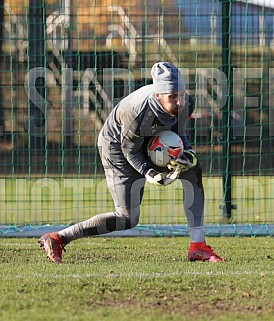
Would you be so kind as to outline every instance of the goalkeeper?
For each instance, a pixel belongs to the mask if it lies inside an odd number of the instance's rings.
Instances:
[[[213,262],[223,261],[205,241],[204,228],[204,194],[202,182],[202,171],[195,154],[188,141],[185,130],[189,115],[189,98],[185,93],[185,82],[179,70],[169,62],[157,62],[151,69],[153,84],[144,86],[130,94],[119,102],[111,112],[101,130],[98,140],[98,145],[108,187],[114,201],[115,211],[99,214],[62,230],[42,235],[38,241],[50,259],[57,263],[62,263],[62,253],[66,245],[72,241],[84,237],[104,234],[110,232],[129,229],[134,227],[139,223],[140,210],[145,182],[163,187],[172,183],[179,178],[183,186],[182,201],[190,233],[190,245],[187,258],[191,261],[199,260]],[[148,139],[164,130],[170,130],[175,132],[182,138],[184,145],[184,155],[170,163],[167,172],[158,171],[145,155],[144,150]]]

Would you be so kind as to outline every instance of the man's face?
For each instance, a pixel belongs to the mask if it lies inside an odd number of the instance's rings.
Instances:
[[[185,104],[185,91],[179,91],[181,92],[177,92],[165,94],[161,94],[157,93],[156,96],[157,100],[159,101],[165,111],[169,114],[174,116],[178,114],[179,108],[184,106]]]

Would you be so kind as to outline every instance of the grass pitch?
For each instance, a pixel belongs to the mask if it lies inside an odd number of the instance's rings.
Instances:
[[[136,320],[153,320],[157,321],[172,320],[208,320],[228,321],[235,320],[274,321],[274,238],[267,237],[249,238],[207,238],[208,243],[213,246],[217,253],[226,257],[227,261],[223,263],[187,262],[188,238],[98,238],[80,239],[68,245],[61,266],[48,261],[37,243],[37,239],[0,239],[1,266],[0,273],[1,280],[0,285],[1,296],[0,301],[0,321],[47,320],[63,321],[101,320],[113,321]]]

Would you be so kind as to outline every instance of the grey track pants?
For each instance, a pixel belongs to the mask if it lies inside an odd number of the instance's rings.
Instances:
[[[101,157],[105,172],[108,187],[114,201],[115,211],[96,215],[85,221],[76,224],[59,232],[59,235],[63,238],[65,243],[69,243],[71,241],[82,237],[103,234],[115,231],[129,229],[138,225],[140,214],[140,205],[142,201],[145,182],[145,178],[131,167],[123,158],[110,157],[108,152],[100,151]],[[202,172],[201,167],[198,163],[196,167],[180,175],[180,179],[183,187],[182,200],[189,228],[193,228],[203,226],[204,210],[204,194],[202,182]]]

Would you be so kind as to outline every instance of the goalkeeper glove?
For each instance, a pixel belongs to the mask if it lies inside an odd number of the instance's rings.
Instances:
[[[171,160],[169,164],[167,166],[169,170],[174,172],[177,168],[180,168],[180,171],[181,173],[189,170],[197,165],[197,159],[194,150],[190,149],[185,151],[184,151],[183,155],[180,157],[174,160]]]
[[[149,169],[146,174],[145,176],[148,183],[159,186],[165,186],[170,184],[174,182],[178,177],[180,173],[180,169],[178,166],[173,172],[167,173],[162,173],[158,172],[153,169]]]

